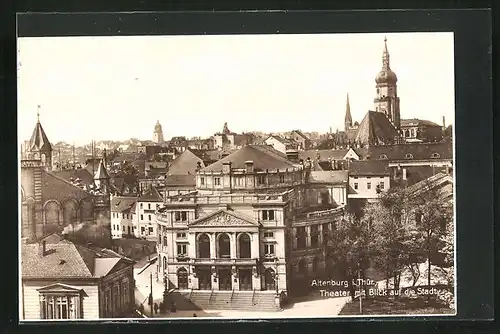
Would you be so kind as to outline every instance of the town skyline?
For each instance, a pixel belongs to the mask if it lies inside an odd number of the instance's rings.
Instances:
[[[361,122],[367,110],[372,109],[375,87],[374,79],[382,65],[383,39],[387,36],[391,67],[398,76],[398,95],[401,99],[401,118],[406,119],[415,118],[429,120],[441,125],[443,115],[447,125],[454,124],[454,88],[453,33],[399,33],[393,34],[258,35],[220,36],[158,36],[98,38],[69,37],[61,38],[19,38],[19,92],[18,129],[20,142],[30,138],[40,105],[40,120],[53,143],[62,141],[79,145],[102,140],[122,141],[132,138],[151,141],[154,125],[159,119],[166,139],[177,136],[209,138],[227,122],[230,130],[236,132],[285,132],[297,129],[307,132],[325,133],[343,129],[347,93],[353,121]],[[134,48],[140,42],[142,49]]]

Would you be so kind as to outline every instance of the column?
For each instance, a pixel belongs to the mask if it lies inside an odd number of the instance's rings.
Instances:
[[[215,233],[211,233],[209,234],[210,240],[210,255],[211,259],[215,259],[216,257],[216,237]]]
[[[230,258],[233,259],[237,258],[237,242],[236,233],[228,233],[230,238]]]
[[[196,234],[193,232],[189,232],[187,236],[188,238],[188,257],[192,259],[197,257],[197,251]]]
[[[306,239],[306,248],[310,248],[311,246],[311,231],[310,226],[306,226],[305,229],[306,237],[305,235]]]
[[[260,237],[259,232],[255,233],[250,233],[251,243],[251,258],[255,259],[256,258],[260,258]]]

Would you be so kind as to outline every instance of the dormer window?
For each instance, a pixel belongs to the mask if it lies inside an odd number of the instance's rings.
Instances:
[[[431,158],[440,158],[440,155],[437,153],[432,153]]]
[[[379,158],[382,160],[387,160],[388,158],[386,154],[381,154]]]
[[[407,153],[405,156],[405,159],[413,159],[414,157],[411,153]]]

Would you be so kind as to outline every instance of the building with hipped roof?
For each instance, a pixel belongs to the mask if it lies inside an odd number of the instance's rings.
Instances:
[[[21,247],[21,287],[19,304],[20,308],[20,320],[34,320],[55,319],[74,320],[79,319],[94,320],[108,318],[130,317],[135,309],[133,266],[135,262],[110,250],[88,246],[78,245],[67,240],[29,244],[23,239]]]
[[[203,308],[220,307],[222,303],[236,309],[278,309],[283,295],[302,293],[308,278],[324,273],[326,269],[322,236],[342,216],[347,197],[347,173],[336,174],[331,171],[312,171],[312,165],[295,163],[288,160],[285,154],[265,145],[247,145],[218,161],[199,170],[195,176],[195,189],[187,194],[165,196],[164,207],[157,212],[158,230],[158,263],[159,277],[164,276],[170,286],[179,290],[182,297]],[[214,301],[208,305],[208,299]]]

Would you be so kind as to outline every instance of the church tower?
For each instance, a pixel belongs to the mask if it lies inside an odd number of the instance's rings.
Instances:
[[[398,132],[400,129],[400,100],[397,94],[397,77],[390,67],[390,57],[387,46],[387,40],[385,37],[384,42],[384,47],[382,59],[382,68],[375,78],[376,86],[376,96],[374,100],[374,105],[375,111],[385,114],[388,119]]]
[[[345,122],[345,132],[352,128],[352,118],[350,109],[349,94],[347,93],[346,105]]]
[[[154,128],[153,138],[153,142],[160,145],[163,144],[164,140],[164,138],[161,124],[160,124],[158,120]]]
[[[52,170],[52,146],[40,122],[39,111],[37,111],[37,122],[27,147],[26,153],[29,160],[39,160],[44,168],[48,170]],[[40,106],[37,107],[40,109]]]

